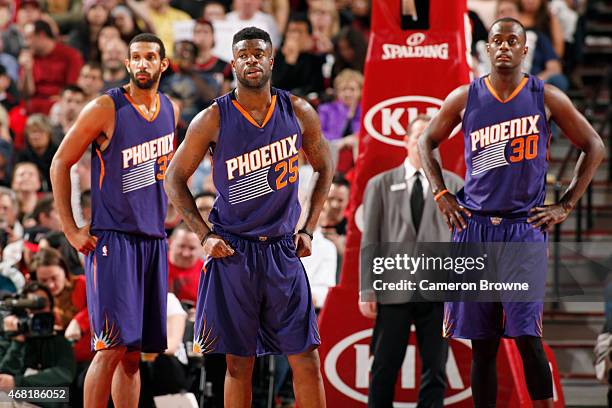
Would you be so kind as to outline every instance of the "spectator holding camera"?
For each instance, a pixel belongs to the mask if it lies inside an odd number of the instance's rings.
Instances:
[[[74,342],[74,352],[77,362],[90,361],[93,357],[90,347],[91,339],[89,320],[87,309],[85,276],[72,276],[67,266],[59,251],[52,248],[42,248],[34,255],[31,265],[37,280],[48,287],[53,298],[55,306],[54,311],[56,327],[59,331],[63,331],[66,338]]]
[[[36,310],[25,309],[19,318],[16,314],[11,314],[3,318],[3,334],[0,338],[0,390],[7,391],[16,387],[36,386],[55,387],[68,386],[72,383],[75,373],[75,360],[70,343],[61,335],[53,331],[52,322],[48,317],[54,306],[53,297],[48,287],[39,282],[31,282],[23,289],[22,298],[39,298],[44,299],[45,306]],[[28,321],[28,326],[32,327],[32,321],[49,322],[38,326],[40,330],[23,332],[24,320]]]

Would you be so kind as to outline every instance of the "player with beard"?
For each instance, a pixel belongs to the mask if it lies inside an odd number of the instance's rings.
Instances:
[[[160,75],[169,65],[162,40],[151,34],[140,34],[130,42],[128,58],[125,63],[131,81],[123,88],[113,88],[87,105],[65,137],[52,162],[51,175],[56,203],[67,239],[78,250],[86,254],[87,300],[92,331],[92,348],[96,353],[85,379],[85,407],[106,407],[111,391],[115,406],[137,407],[140,389],[139,364],[141,352],[164,352],[166,347],[167,248],[164,226],[167,202],[163,186],[166,170],[174,151],[174,134],[178,113],[177,107],[164,95],[158,92]],[[80,228],[76,225],[70,203],[70,169],[91,145],[92,159],[92,220],[91,225]]]
[[[225,405],[231,407],[251,407],[252,372],[255,356],[270,354],[286,354],[292,369],[297,404],[301,407],[325,407],[325,400],[317,348],[320,342],[312,297],[304,268],[298,257],[310,256],[312,235],[331,183],[332,167],[330,149],[322,136],[316,112],[306,101],[270,85],[273,57],[270,36],[262,30],[249,26],[233,36],[233,70],[239,82],[235,90],[216,99],[213,105],[198,114],[190,124],[186,137],[169,168],[165,187],[169,197],[192,230],[196,232],[209,256],[200,283],[196,316],[194,352],[226,354]],[[211,231],[202,218],[186,183],[210,148],[215,169],[213,178],[218,194],[208,220],[213,226]],[[298,151],[302,149],[318,175],[309,204],[306,221],[299,231],[295,232],[300,212],[298,197]]]

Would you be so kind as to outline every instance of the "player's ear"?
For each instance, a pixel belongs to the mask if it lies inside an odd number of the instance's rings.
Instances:
[[[169,67],[170,62],[168,58],[166,57],[164,57],[161,61],[160,71],[163,72]]]
[[[129,63],[129,58],[124,60],[124,64],[129,74],[130,70]]]
[[[528,52],[528,46],[525,46],[523,50],[523,55],[526,56]]]

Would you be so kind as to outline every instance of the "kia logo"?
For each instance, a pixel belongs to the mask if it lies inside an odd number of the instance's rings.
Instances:
[[[330,383],[341,393],[352,399],[365,404],[367,403],[367,390],[369,386],[369,375],[372,359],[369,350],[369,339],[372,335],[374,329],[367,329],[349,335],[337,343],[330,349],[324,362],[324,368],[325,374]],[[469,369],[464,373],[460,373],[457,358],[462,354],[464,359],[471,354],[464,353],[456,354],[463,347],[471,348],[470,340],[458,339],[450,340],[449,353],[446,368],[448,387],[447,395],[444,400],[444,405],[451,405],[470,398],[472,394],[470,386],[466,386],[465,381],[469,379]],[[416,362],[416,347],[408,344],[406,355],[400,373],[400,385],[403,390],[410,390],[415,401],[418,392],[416,377],[418,372]],[[412,399],[404,395],[404,401],[394,401],[393,408],[416,408],[416,402],[406,402]],[[345,368],[341,376],[338,371],[338,366]]]
[[[425,39],[425,34],[420,32],[412,34],[407,38],[406,43],[409,46],[417,46],[421,44]]]

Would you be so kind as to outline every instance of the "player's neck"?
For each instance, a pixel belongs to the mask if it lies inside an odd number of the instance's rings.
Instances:
[[[519,85],[525,76],[521,70],[516,71],[492,71],[489,75],[489,80],[498,95],[502,97],[510,95]]]
[[[261,89],[255,89],[243,87],[238,84],[235,93],[236,99],[239,104],[244,108],[248,110],[254,110],[261,109],[262,105],[269,106],[271,103],[272,96],[271,93],[270,85],[269,83]]]
[[[131,83],[126,86],[126,88],[129,94],[133,101],[139,105],[144,105],[148,110],[154,107],[156,97],[157,93],[157,85],[149,89],[141,89]]]

